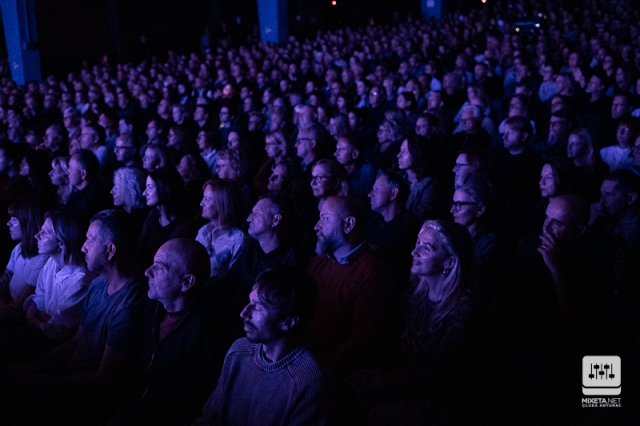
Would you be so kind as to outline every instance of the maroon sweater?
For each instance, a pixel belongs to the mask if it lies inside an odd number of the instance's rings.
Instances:
[[[394,284],[386,266],[371,249],[366,248],[347,264],[340,264],[325,255],[319,255],[314,258],[309,268],[309,274],[316,280],[319,290],[319,299],[318,308],[310,328],[310,341],[334,370],[339,374],[358,369],[377,367],[387,358],[391,333],[396,323],[394,316],[396,301]]]

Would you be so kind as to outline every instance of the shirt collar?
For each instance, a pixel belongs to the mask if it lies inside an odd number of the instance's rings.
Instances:
[[[360,254],[366,247],[364,243],[365,242],[361,243],[352,250],[339,259],[335,259],[332,255],[329,255],[329,258],[336,261],[340,264],[348,264],[353,262]]]

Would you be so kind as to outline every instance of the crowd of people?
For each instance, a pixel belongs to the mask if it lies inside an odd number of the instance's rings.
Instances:
[[[1,236],[0,261],[8,265],[0,280],[0,418],[11,424],[270,424],[474,425],[479,424],[632,424],[638,417],[630,402],[623,411],[580,409],[580,370],[583,355],[621,355],[628,378],[637,373],[640,349],[640,9],[632,2],[582,1],[492,3],[464,15],[457,12],[438,20],[337,29],[279,46],[263,42],[236,46],[223,37],[202,52],[151,57],[138,64],[114,64],[107,57],[61,79],[54,76],[20,87],[8,78],[0,79],[0,214],[10,230]],[[627,380],[623,396],[630,401],[639,394],[636,380]]]

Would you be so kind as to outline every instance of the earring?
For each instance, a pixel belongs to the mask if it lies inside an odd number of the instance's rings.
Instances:
[[[444,273],[445,276],[449,276],[448,275],[450,271],[449,269],[444,269],[443,273]]]

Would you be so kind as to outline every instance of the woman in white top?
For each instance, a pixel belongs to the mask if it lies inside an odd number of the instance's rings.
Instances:
[[[60,211],[46,213],[44,222],[40,231],[36,235],[39,253],[50,257],[39,275],[35,293],[26,300],[24,306],[27,318],[27,324],[42,331],[50,339],[61,339],[71,336],[79,324],[81,318],[84,299],[90,283],[95,276],[87,271],[81,248],[85,238],[84,233],[73,215]]]
[[[10,221],[7,223],[12,241],[20,241],[12,251],[6,270],[0,279],[0,325],[17,322],[24,318],[23,304],[27,297],[35,293],[36,283],[41,270],[49,256],[39,254],[35,236],[42,224],[43,219],[38,202],[33,198],[20,198],[13,202],[9,208]]]
[[[210,256],[211,268],[211,278],[223,278],[233,264],[238,258],[239,253],[244,246],[246,236],[240,227],[244,219],[244,199],[240,188],[235,181],[223,179],[205,181],[203,188],[203,199],[200,205],[202,209],[202,217],[211,221],[199,229],[196,240],[204,246]]]

